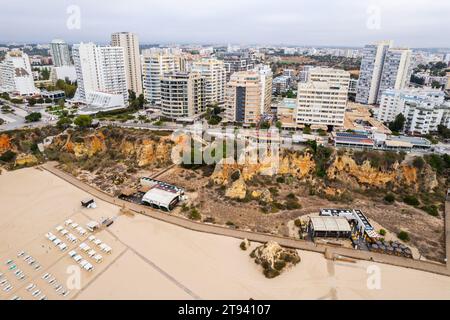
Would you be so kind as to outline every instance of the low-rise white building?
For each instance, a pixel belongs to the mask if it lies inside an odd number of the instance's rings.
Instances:
[[[376,117],[379,121],[388,122],[394,121],[397,115],[403,114],[406,119],[405,128],[406,132],[422,134],[427,134],[430,132],[437,131],[439,125],[443,125],[450,128],[449,117],[450,119],[450,105],[444,103],[445,95],[443,91],[430,89],[423,90],[413,89],[407,89],[403,90],[385,90],[380,101],[380,105],[376,113]]]

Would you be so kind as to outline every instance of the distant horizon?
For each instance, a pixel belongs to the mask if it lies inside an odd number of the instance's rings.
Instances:
[[[373,43],[367,43],[363,45],[359,46],[331,45],[314,45],[292,44],[268,44],[246,43],[215,43],[181,42],[143,42],[139,41],[139,46],[162,46],[166,47],[171,46],[193,46],[216,47],[226,47],[229,45],[233,46],[248,47],[278,48],[319,48],[342,49],[363,49],[365,45],[371,44]],[[109,41],[94,41],[88,40],[73,42],[69,42],[64,39],[58,38],[54,38],[46,42],[33,42],[21,41],[22,42],[15,41],[4,41],[0,40],[0,46],[11,46],[16,45],[20,46],[27,45],[49,45],[53,39],[58,39],[64,40],[68,45],[72,45],[80,43],[89,43],[91,42],[100,45],[108,45]],[[408,47],[409,49],[416,50],[424,49],[427,50],[450,50],[450,46],[448,47]],[[394,48],[395,47],[395,40],[394,43]]]

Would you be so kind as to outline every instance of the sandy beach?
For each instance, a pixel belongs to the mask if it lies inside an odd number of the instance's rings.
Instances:
[[[9,293],[0,288],[0,299],[9,299],[15,295],[27,299],[35,299],[26,288],[30,283],[35,284],[48,299],[274,299],[450,299],[450,278],[430,273],[361,261],[351,263],[327,261],[321,254],[300,251],[301,263],[274,279],[266,279],[259,268],[239,246],[239,239],[194,232],[140,215],[118,215],[120,208],[98,200],[96,209],[82,209],[79,202],[89,195],[46,171],[30,168],[11,172],[3,172],[0,176],[0,266],[0,270],[13,286]],[[83,226],[91,219],[98,220],[103,217],[114,217],[115,221],[110,227],[93,235],[113,248],[112,254],[104,254],[102,263],[95,264],[93,272],[81,271],[81,288],[71,289],[66,297],[57,293],[51,285],[41,277],[46,273],[50,273],[62,284],[68,288],[68,268],[76,263],[66,254],[54,247],[44,235],[50,231],[56,234],[55,226],[62,225],[67,218]],[[11,258],[26,275],[25,279],[19,281],[4,263]],[[39,262],[41,269],[37,271],[16,255],[21,251],[25,251]],[[380,275],[380,288],[370,288],[367,284],[370,277],[367,270],[378,270]],[[77,250],[80,242],[88,242],[88,235],[79,238],[79,243],[72,245],[68,250]],[[252,249],[258,244],[252,243]]]

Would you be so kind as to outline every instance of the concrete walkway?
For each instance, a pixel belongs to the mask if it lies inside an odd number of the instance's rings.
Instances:
[[[184,218],[172,215],[147,207],[141,205],[128,202],[111,196],[98,189],[86,184],[67,173],[61,170],[56,168],[57,162],[48,162],[41,166],[44,169],[97,198],[106,202],[119,206],[126,206],[126,208],[138,213],[178,226],[195,231],[242,239],[247,239],[251,241],[263,243],[270,241],[278,242],[281,246],[320,253],[325,253],[325,249],[329,253],[349,258],[370,261],[419,270],[449,276],[450,274],[450,266],[432,262],[415,260],[411,259],[365,251],[356,250],[348,248],[337,248],[332,246],[322,245],[317,245],[311,242],[273,235],[235,229],[227,227],[197,222]],[[450,218],[450,202],[446,201],[446,243],[447,257],[450,253]]]

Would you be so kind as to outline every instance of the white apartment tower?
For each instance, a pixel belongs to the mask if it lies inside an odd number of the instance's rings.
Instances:
[[[259,65],[256,69],[259,73],[260,77],[261,89],[261,105],[260,103],[261,111],[260,109],[261,114],[266,114],[270,112],[272,99],[272,94],[273,84],[272,86],[273,78],[273,73],[269,65]]]
[[[8,92],[24,96],[37,94],[39,91],[35,86],[30,62],[27,53],[17,50],[7,52],[4,60],[0,64],[0,92]]]
[[[390,89],[401,89],[406,88],[409,82],[411,74],[412,51],[408,49],[392,48],[392,41],[383,41],[376,44],[365,46],[362,59],[360,77],[357,88],[356,102],[367,104],[375,104],[380,102],[383,91]]]
[[[378,103],[380,102],[382,94],[385,90],[392,89],[399,90],[407,87],[409,83],[411,75],[411,63],[412,51],[408,49],[389,49],[386,54],[382,72],[381,76],[377,102]]]
[[[78,87],[75,98],[81,102],[87,104],[94,104],[106,108],[111,107],[125,107],[128,103],[128,87],[126,74],[124,49],[121,47],[103,46],[105,47],[97,46],[92,43],[80,43],[73,46],[73,56],[76,70]]]
[[[219,104],[223,104],[225,100],[226,72],[225,65],[223,61],[215,59],[203,59],[198,61],[194,61],[191,69],[193,72],[197,72],[201,74],[205,81],[205,95],[207,105]]]
[[[72,64],[70,57],[69,47],[67,43],[60,39],[56,39],[51,42],[49,46],[50,48],[50,53],[52,58],[53,64],[56,67],[71,66]]]
[[[113,33],[111,37],[111,45],[115,47],[122,47],[124,50],[128,88],[130,90],[134,91],[136,94],[138,96],[143,93],[142,80],[141,63],[139,47],[139,43],[138,36],[132,33],[128,32],[121,32],[117,33]]]
[[[383,67],[387,52],[392,46],[392,41],[382,41],[372,45],[366,45],[363,51],[363,57],[361,63],[360,77],[358,82],[356,98],[356,102],[366,104],[375,104],[377,101]]]
[[[155,52],[148,55],[144,55],[143,60],[143,74],[144,94],[147,101],[152,104],[160,106],[161,104],[161,80],[165,73],[180,72],[180,60],[179,56],[168,52],[164,52]]]
[[[336,126],[340,127],[344,125],[344,121],[348,95],[348,85],[338,84],[326,81],[310,81],[306,83],[299,83],[298,88],[298,99],[296,121],[298,125],[331,126]]]

